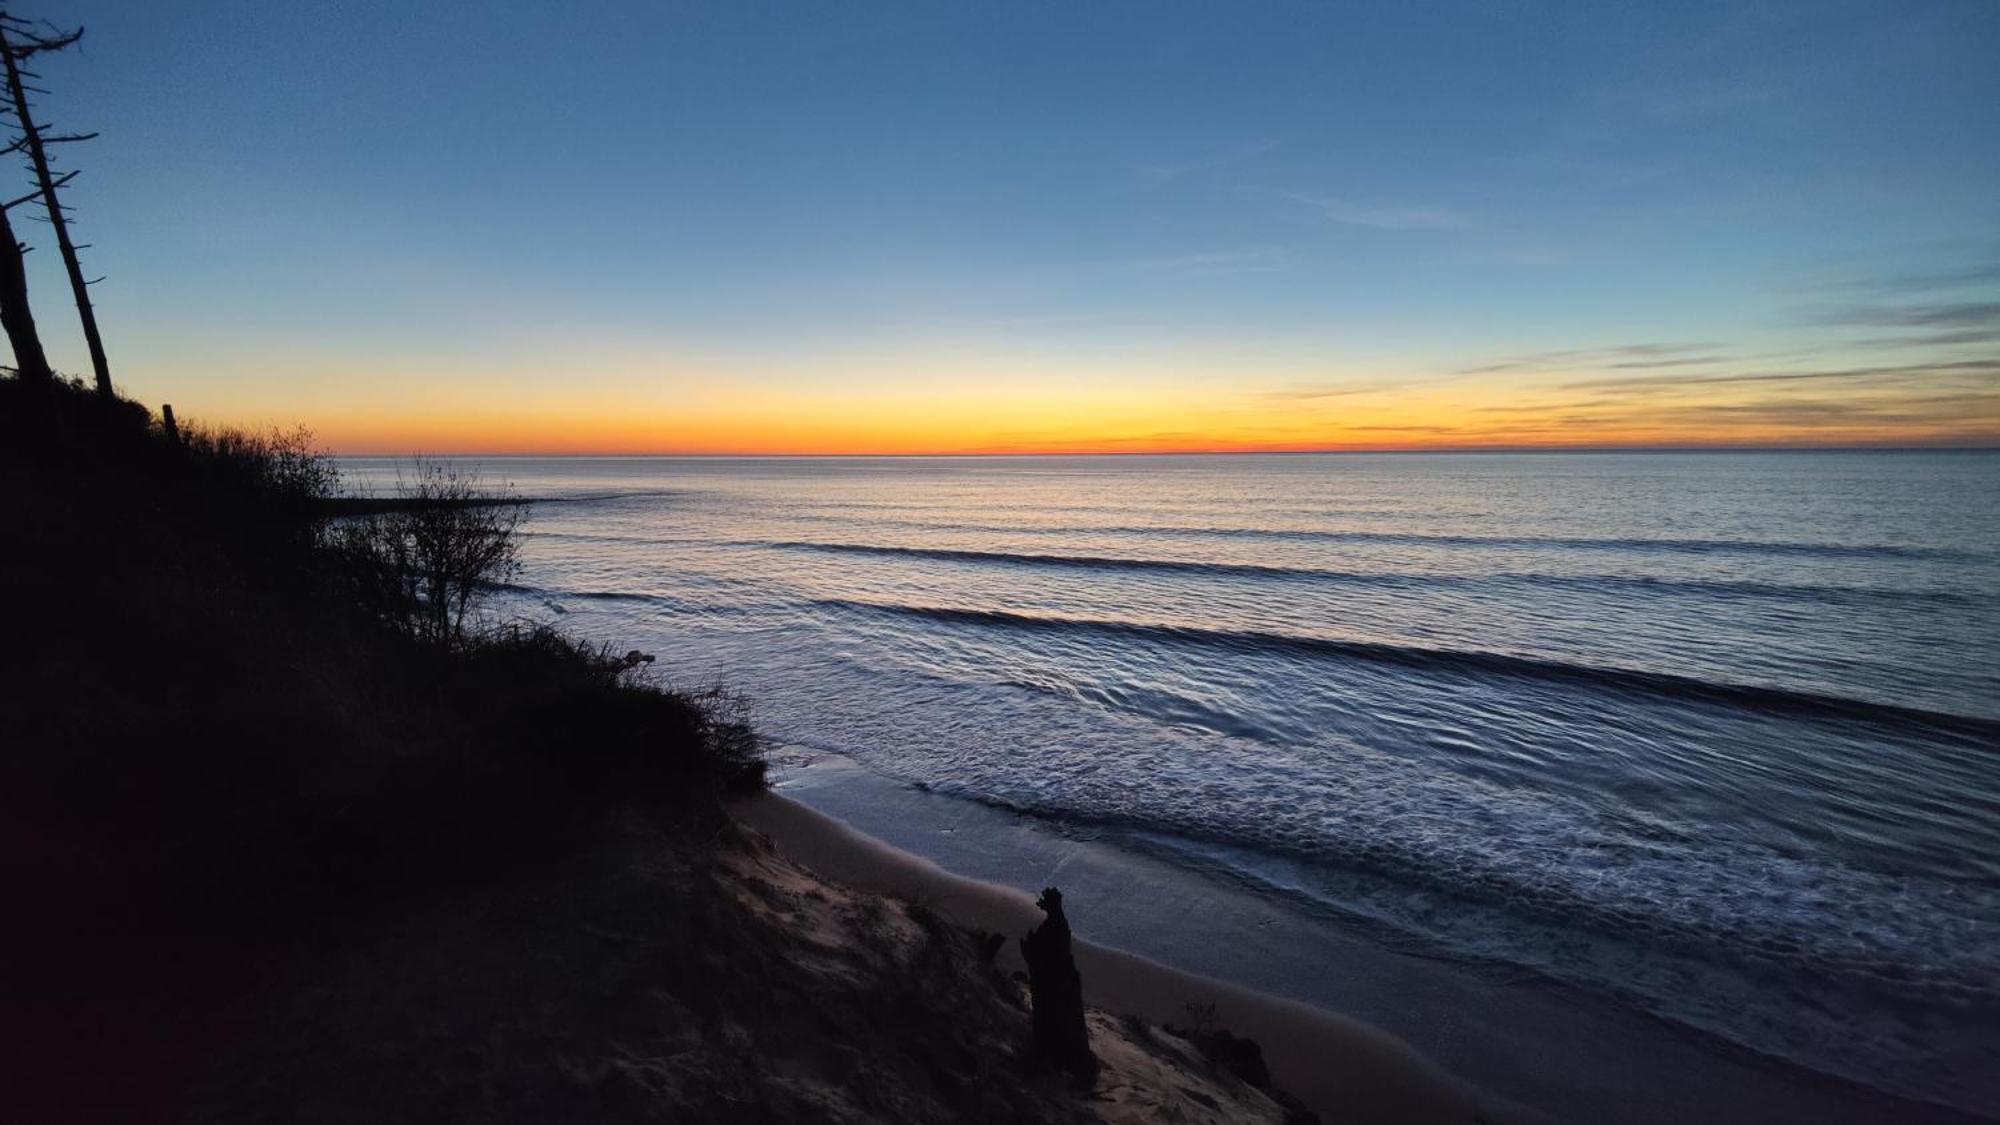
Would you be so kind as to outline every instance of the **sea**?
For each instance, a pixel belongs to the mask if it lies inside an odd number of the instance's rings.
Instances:
[[[990,808],[1229,880],[1299,914],[1347,921],[1430,956],[1514,967],[1742,1047],[1894,1093],[2000,1115],[2000,453],[1971,451],[764,458],[483,458],[467,467],[532,499],[519,574],[487,607],[498,618],[557,622],[579,635],[652,654],[664,680],[737,689],[780,755],[837,755],[895,784]],[[348,459],[350,485],[393,489],[395,462]]]

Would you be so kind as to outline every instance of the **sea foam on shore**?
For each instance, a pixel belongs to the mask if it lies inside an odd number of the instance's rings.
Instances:
[[[1686,1121],[1845,1124],[1973,1121],[1953,1111],[1894,1098],[1679,1029],[1588,993],[1493,962],[1441,959],[1398,942],[1395,931],[1357,919],[1307,914],[1220,869],[1201,872],[1048,823],[895,783],[841,757],[779,750],[778,790],[738,806],[738,813],[814,869],[859,886],[924,897],[978,925],[1020,924],[1033,916],[1031,891],[1050,882],[1063,886],[1078,933],[1113,967],[1092,1002],[1170,1020],[1183,1003],[1228,1000],[1229,1022],[1249,1034],[1275,1036],[1274,1073],[1300,1096],[1346,1096],[1314,1085],[1332,1057],[1351,1048],[1350,1031],[1399,1036],[1433,1060],[1414,1071],[1483,1091],[1496,1114],[1635,1125],[1677,1125]],[[1272,1003],[1292,1012],[1309,1004],[1319,1020],[1260,1022]]]

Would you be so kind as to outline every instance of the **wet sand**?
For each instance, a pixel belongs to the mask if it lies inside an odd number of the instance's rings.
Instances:
[[[1418,1054],[1404,1043],[1362,1023],[1304,1005],[1174,969],[1128,953],[1078,941],[1076,956],[1091,1005],[1165,1024],[1189,1024],[1191,1006],[1212,1006],[1217,1024],[1259,1041],[1276,1082],[1330,1120],[1365,1122],[1534,1122],[1546,1119],[1477,1090]],[[915,899],[960,925],[1015,935],[1024,933],[1042,918],[1031,897],[1021,891],[956,876],[929,862],[860,834],[835,820],[776,794],[762,794],[735,805],[740,820],[768,836],[785,855],[838,882]],[[1003,967],[1020,969],[1018,948],[1010,941],[1002,948]]]
[[[896,784],[842,759],[823,757],[782,786],[799,801],[768,793],[741,805],[738,813],[792,858],[837,881],[920,899],[962,924],[1018,936],[1040,918],[1027,891],[1048,881],[1064,887],[1078,935],[1093,942],[1081,960],[1092,1003],[1165,1023],[1188,1023],[1187,1004],[1215,1003],[1219,1023],[1261,1041],[1280,1083],[1336,1120],[1464,1120],[1483,1103],[1487,1119],[1633,1123],[1962,1123],[1980,1120],[1936,1106],[1895,1098],[1757,1054],[1584,992],[1499,967],[1443,961],[1387,946],[1375,935],[1277,910],[1265,898],[1109,845],[1063,838],[1026,819]],[[948,870],[913,853],[939,857]]]

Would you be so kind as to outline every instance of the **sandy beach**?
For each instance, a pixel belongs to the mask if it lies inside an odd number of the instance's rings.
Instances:
[[[1187,1023],[1189,1005],[1214,1004],[1217,1022],[1262,1044],[1277,1082],[1331,1120],[1409,1121],[1780,1122],[1974,1122],[1974,1117],[1885,1095],[1768,1058],[1579,992],[1412,956],[1349,936],[1319,934],[1309,953],[1298,931],[1275,925],[1218,889],[1189,893],[1142,858],[1095,845],[1060,844],[1035,855],[1046,833],[1002,826],[993,811],[891,784],[847,763],[812,766],[795,789],[801,800],[766,792],[736,804],[738,818],[771,838],[781,853],[835,882],[915,899],[962,925],[1019,936],[1039,917],[1028,892],[956,873],[800,802],[838,811],[905,844],[886,824],[904,825],[909,836],[945,842],[954,866],[982,851],[997,857],[975,871],[990,879],[1005,856],[1069,888],[1083,936],[1110,933],[1123,945],[1133,933],[1132,904],[1150,901],[1178,921],[1153,915],[1137,922],[1184,930],[1157,945],[1183,964],[1238,962],[1267,971],[1260,991],[1085,940],[1078,949],[1087,997],[1093,1005],[1163,1023]],[[1337,982],[1335,1010],[1280,997],[1285,959],[1317,956]]]
[[[1088,1000],[1095,1006],[1165,1024],[1187,1024],[1192,1009],[1213,1005],[1215,1022],[1260,1043],[1276,1082],[1330,1121],[1393,1122],[1532,1122],[1550,1120],[1485,1093],[1451,1075],[1398,1040],[1357,1021],[1172,968],[1123,952],[1079,941],[1076,954]],[[733,809],[745,823],[769,836],[781,852],[832,880],[917,900],[959,924],[1018,936],[1041,918],[1031,897],[1018,891],[957,876],[920,858],[882,844],[796,802],[768,792],[741,801]],[[1011,941],[1002,948],[1003,965],[1020,968],[1018,948]]]

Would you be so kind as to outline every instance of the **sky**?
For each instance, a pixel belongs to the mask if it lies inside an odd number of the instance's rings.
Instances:
[[[1968,2],[1324,3],[331,3],[50,1],[19,13],[87,27],[81,49],[43,62],[45,118],[102,136],[61,156],[84,173],[71,189],[115,379],[129,394],[215,424],[306,426],[338,452],[904,453],[1672,446],[2000,445],[2000,3]],[[17,215],[39,320],[58,368],[89,372],[49,231]]]

